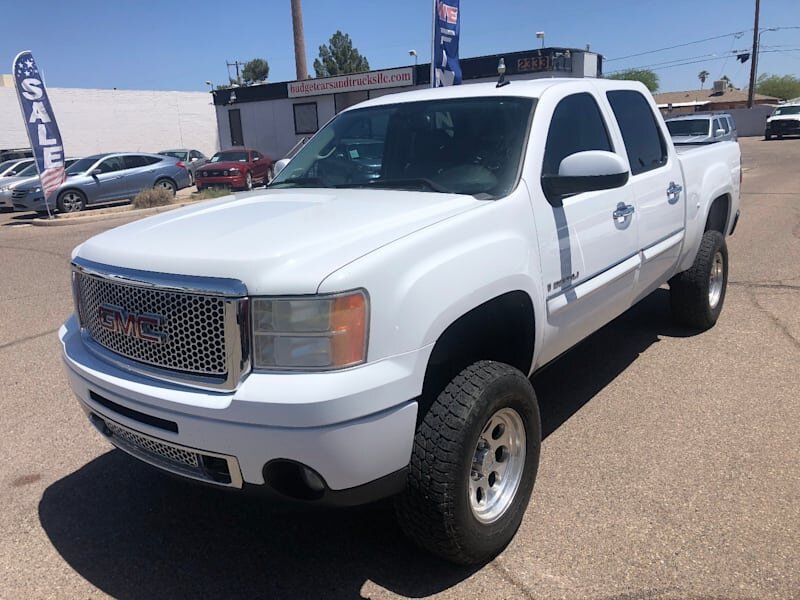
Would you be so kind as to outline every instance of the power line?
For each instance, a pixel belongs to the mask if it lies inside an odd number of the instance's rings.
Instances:
[[[671,46],[647,51],[610,59],[605,59],[604,62],[611,62],[631,58],[664,51],[678,48],[701,43],[718,39],[726,38],[730,36],[736,36],[740,37],[747,31],[753,30],[751,29],[735,32],[728,33],[723,35],[715,36],[699,40]]]
[[[685,62],[679,62],[671,65],[672,61],[667,61],[663,63],[658,63],[651,65],[647,65],[622,69],[605,73],[605,76],[630,70],[648,69],[653,71],[664,70],[664,69],[712,61],[722,60],[729,57],[724,56],[704,55],[703,56],[693,57],[689,59],[676,59],[679,60],[685,60]],[[783,50],[762,50],[760,54],[773,53],[783,53],[800,51],[800,48],[791,48]]]

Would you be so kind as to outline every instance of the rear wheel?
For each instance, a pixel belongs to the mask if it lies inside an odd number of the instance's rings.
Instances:
[[[673,316],[678,323],[701,330],[707,330],[714,326],[717,321],[722,309],[726,293],[728,273],[728,253],[724,237],[719,231],[708,231],[703,234],[699,251],[691,268],[677,275],[670,280],[670,302]]]
[[[168,179],[160,179],[155,183],[154,188],[160,188],[166,190],[172,194],[170,195],[175,195],[177,191],[177,186],[172,180]]]
[[[57,202],[57,207],[60,212],[65,213],[69,213],[78,212],[84,210],[86,206],[86,198],[84,194],[77,190],[67,190],[58,195]]]
[[[412,452],[407,490],[395,500],[398,520],[406,535],[427,550],[455,563],[474,564],[489,560],[505,548],[519,527],[531,494],[538,466],[541,432],[538,406],[532,386],[525,375],[511,366],[496,362],[481,361],[465,369],[454,378],[434,402],[418,427]]]

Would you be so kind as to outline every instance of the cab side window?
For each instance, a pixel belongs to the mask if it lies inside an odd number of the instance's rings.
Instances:
[[[566,97],[560,101],[555,110],[551,122],[546,143],[542,171],[542,175],[558,175],[560,165],[564,158],[580,151],[599,150],[613,152],[608,132],[598,105],[592,95],[584,92]]]
[[[649,103],[640,92],[632,90],[616,90],[607,92],[607,96],[620,128],[626,148],[632,175],[643,173],[660,167],[666,164],[668,158],[666,144]]]

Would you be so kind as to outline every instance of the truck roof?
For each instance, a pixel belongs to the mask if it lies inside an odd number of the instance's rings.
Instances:
[[[389,94],[378,98],[371,99],[353,106],[347,110],[361,108],[448,98],[462,98],[496,96],[515,96],[539,98],[546,90],[571,85],[580,84],[584,87],[593,87],[601,91],[631,89],[647,93],[646,87],[641,82],[587,78],[548,78],[532,80],[508,80],[509,84],[498,88],[495,82],[491,82],[415,90],[407,92]]]

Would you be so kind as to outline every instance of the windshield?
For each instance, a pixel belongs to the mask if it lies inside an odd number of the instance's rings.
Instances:
[[[18,172],[16,176],[21,177],[29,177],[34,176],[38,174],[37,166],[35,162],[30,165],[24,169],[22,171]]]
[[[184,151],[164,151],[157,153],[164,156],[174,157],[179,160],[183,160],[184,161],[188,160],[188,152]]]
[[[387,189],[408,189],[473,195],[480,198],[497,198],[507,194],[515,187],[534,100],[528,98],[498,97],[449,99],[399,104],[347,111],[339,115],[309,141],[275,179],[270,187],[315,187],[330,188],[371,187]]]
[[[224,152],[219,152],[213,155],[210,160],[211,163],[226,162],[248,162],[249,157],[247,151],[222,151]]]
[[[66,168],[66,174],[71,175],[83,173],[85,172],[93,165],[98,161],[98,157],[91,157],[75,160],[70,166]]]
[[[667,126],[671,136],[705,136],[709,135],[710,119],[684,119],[686,120],[667,121]]]
[[[0,162],[0,174],[1,174],[15,165],[20,161],[16,158],[15,160],[11,160],[2,162]]]
[[[778,108],[774,111],[773,116],[784,115],[800,114],[800,106],[788,106],[784,107]]]

